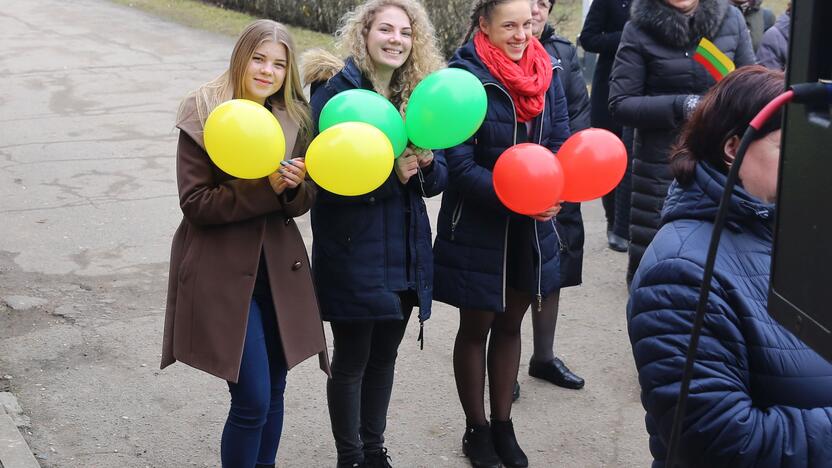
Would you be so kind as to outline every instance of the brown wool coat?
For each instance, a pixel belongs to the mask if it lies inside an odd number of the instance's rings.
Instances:
[[[267,178],[252,180],[236,179],[224,173],[212,163],[204,148],[202,126],[197,116],[195,102],[192,97],[185,104],[177,152],[177,176],[180,204],[184,217],[173,238],[161,365],[163,369],[177,360],[232,382],[238,380],[249,309],[262,248],[266,262],[286,364],[290,368],[317,353],[322,370],[329,374],[329,363],[323,329],[312,281],[308,257],[303,240],[293,218],[309,210],[315,199],[315,185],[306,182],[300,185],[291,199],[274,194]],[[274,114],[280,122],[286,136],[286,156],[303,156],[307,144],[298,141],[298,128],[284,111],[275,108]]]

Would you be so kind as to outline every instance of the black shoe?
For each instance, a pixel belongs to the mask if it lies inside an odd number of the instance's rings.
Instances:
[[[529,375],[533,377],[545,380],[561,387],[575,390],[583,388],[585,380],[570,371],[560,359],[555,358],[551,361],[547,362],[539,362],[532,360],[529,364]]]
[[[512,394],[512,402],[516,402],[519,399],[520,395],[520,389],[519,382],[515,381]]]
[[[495,450],[490,427],[487,425],[467,425],[462,442],[462,446],[463,454],[467,457],[474,468],[501,468],[500,458]]]
[[[393,461],[388,454],[387,448],[382,448],[381,450],[375,451],[367,451],[364,455],[364,463],[363,467],[370,468],[393,468],[389,461]]]
[[[607,231],[608,244],[609,248],[615,251],[620,252],[627,252],[629,247],[629,241],[628,241],[622,237],[615,234],[611,231]]]
[[[255,468],[274,468],[277,466],[274,464],[257,464],[256,463]]]
[[[518,445],[511,420],[505,422],[493,420],[491,422],[491,432],[494,443],[495,450],[503,464],[507,467],[512,468],[522,468],[528,466],[528,458]]]

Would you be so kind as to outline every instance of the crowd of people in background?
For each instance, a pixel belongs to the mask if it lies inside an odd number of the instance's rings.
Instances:
[[[232,403],[220,442],[223,467],[274,467],[282,429],[286,371],[316,353],[327,377],[326,394],[338,467],[391,467],[385,433],[399,347],[415,308],[422,341],[434,299],[459,309],[452,363],[459,400],[463,452],[474,467],[525,467],[530,463],[516,436],[510,409],[519,396],[521,323],[531,307],[534,340],[528,375],[568,389],[582,389],[586,383],[555,354],[556,323],[561,305],[560,290],[583,283],[584,229],[580,204],[562,202],[530,216],[509,211],[495,194],[491,171],[502,152],[519,143],[538,143],[555,153],[570,135],[590,127],[606,128],[624,140],[630,164],[620,186],[603,198],[608,248],[629,254],[625,281],[631,292],[627,315],[655,466],[664,466],[669,428],[713,216],[741,134],[753,115],[783,89],[789,34],[790,9],[778,19],[757,0],[593,0],[579,37],[583,50],[599,54],[589,94],[577,48],[549,22],[555,0],[472,0],[466,36],[446,65],[441,57],[429,15],[418,0],[367,0],[345,15],[335,38],[345,58],[318,49],[304,54],[302,68],[287,28],[272,20],[259,20],[248,26],[237,40],[226,72],[186,96],[178,113],[177,177],[183,220],[173,239],[162,366],[180,361],[227,381]],[[730,232],[723,241],[706,332],[682,441],[682,458],[690,466],[821,466],[832,460],[832,367],[767,316],[765,302],[780,132],[775,118],[752,145],[732,199]],[[307,176],[304,156],[325,105],[340,92],[363,89],[381,94],[403,114],[414,88],[427,75],[446,66],[467,70],[483,84],[488,104],[484,122],[473,136],[452,148],[432,151],[408,145],[381,186],[362,196],[341,196],[319,187]],[[221,172],[208,156],[202,134],[208,114],[221,103],[239,97],[262,105],[278,119],[286,136],[287,155],[278,171],[262,179],[240,180]],[[703,37],[738,68],[721,82],[692,58]],[[293,218],[311,211],[313,239],[311,263]],[[434,238],[424,199],[443,194]],[[321,320],[331,324],[333,351],[331,365]],[[813,383],[798,392],[787,384],[798,377]]]

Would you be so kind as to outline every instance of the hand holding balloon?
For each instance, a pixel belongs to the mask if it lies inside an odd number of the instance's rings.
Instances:
[[[394,164],[394,168],[398,178],[402,184],[406,184],[412,176],[417,173],[419,165],[418,157],[409,147],[400,157],[395,160]]]
[[[419,168],[424,169],[430,166],[433,162],[434,156],[433,158],[433,153],[431,150],[423,149],[417,149],[416,154]]]
[[[281,168],[276,172],[269,175],[269,181],[275,193],[279,195],[283,193],[286,189],[293,189],[299,186],[304,180],[306,176],[306,170],[303,158],[295,158],[288,161],[280,161]]]
[[[542,212],[535,215],[531,215],[529,216],[537,221],[543,222],[547,222],[554,218],[561,210],[561,206],[559,202],[551,207]]]

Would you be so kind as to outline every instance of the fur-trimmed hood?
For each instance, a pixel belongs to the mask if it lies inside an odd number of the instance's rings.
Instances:
[[[345,60],[340,58],[325,49],[318,48],[309,50],[302,55],[300,60],[301,64],[300,71],[302,82],[306,85],[328,81],[345,67]]]
[[[697,42],[703,37],[710,37],[717,33],[724,19],[729,6],[728,0],[700,0],[699,5],[692,16],[685,15],[667,4],[662,0],[634,0],[631,11],[631,21],[640,28],[648,32],[656,38],[672,46],[686,48]]]

